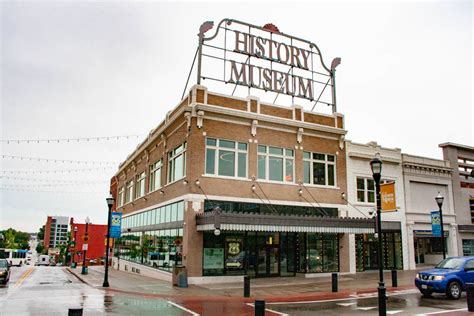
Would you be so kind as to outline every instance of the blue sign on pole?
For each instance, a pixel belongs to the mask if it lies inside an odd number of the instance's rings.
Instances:
[[[431,214],[432,232],[432,236],[437,237],[441,237],[442,229],[441,230],[440,217],[440,212],[438,211],[432,211]]]
[[[111,215],[110,237],[111,238],[120,238],[121,234],[121,229],[122,213],[120,212],[112,212]]]

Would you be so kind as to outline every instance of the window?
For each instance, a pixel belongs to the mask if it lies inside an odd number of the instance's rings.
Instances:
[[[294,150],[274,147],[259,145],[258,148],[258,179],[274,181],[294,182]]]
[[[206,174],[222,176],[247,178],[247,143],[244,143],[219,139],[207,138],[206,141]]]
[[[317,153],[303,152],[304,183],[317,185],[330,186],[336,186],[336,160],[335,155]]]
[[[186,171],[186,142],[178,146],[173,151],[168,154],[168,183],[173,182],[185,177]]]
[[[159,160],[150,166],[150,173],[149,188],[149,192],[151,192],[160,188],[161,186],[161,176],[162,160]]]
[[[375,184],[373,179],[363,178],[357,177],[356,182],[357,180],[357,202],[375,203]]]
[[[146,175],[145,172],[143,172],[136,176],[136,185],[135,190],[136,188],[135,195],[135,199],[137,199],[145,195],[145,179]]]
[[[133,197],[133,187],[134,185],[133,180],[131,180],[127,182],[126,186],[125,199],[125,203],[128,203],[132,201]]]
[[[123,206],[124,202],[124,188],[123,186],[119,188],[118,195],[118,207]]]
[[[469,199],[470,210],[471,216],[471,222],[474,223],[474,199]]]

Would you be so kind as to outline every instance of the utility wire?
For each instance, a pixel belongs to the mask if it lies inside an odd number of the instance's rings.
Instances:
[[[271,206],[272,210],[273,213],[278,214],[278,212],[273,206],[270,201],[270,200],[260,185],[257,181],[254,181],[255,185],[256,183],[257,185],[262,193],[263,193],[264,197],[268,200],[268,204]],[[255,194],[255,191],[254,192]]]
[[[314,197],[308,189],[302,184],[301,185],[308,193],[311,197],[316,203],[320,208],[323,213],[327,216],[329,216],[322,206],[320,204]]]
[[[139,138],[148,134],[135,134],[133,135],[125,135],[103,136],[89,137],[67,138],[61,138],[39,139],[0,139],[0,143],[13,144],[17,144],[24,143],[28,144],[32,143],[33,144],[46,143],[50,144],[59,143],[84,142],[95,141],[105,141],[124,140],[132,138]]]
[[[73,191],[53,191],[43,190],[23,189],[19,189],[3,187],[0,187],[0,191],[5,191],[24,192],[36,192],[40,193],[69,194],[103,194],[103,192],[93,191],[89,192]]]
[[[57,173],[64,173],[79,172],[98,171],[110,169],[114,169],[114,167],[98,167],[96,168],[72,169],[60,170],[0,170],[3,174],[26,174],[30,173],[35,174],[52,173],[56,174]]]
[[[120,162],[104,161],[94,161],[78,160],[74,160],[52,159],[35,157],[19,156],[6,155],[2,155],[2,159],[23,160],[34,161],[38,161],[58,163],[67,163],[88,164],[93,164],[104,165],[117,164]]]
[[[365,214],[354,205],[350,202],[347,199],[343,198],[346,202],[361,214],[365,217],[370,218],[368,219],[372,219],[372,217],[370,217]]]
[[[83,180],[85,181],[79,180],[70,180],[50,179],[45,179],[25,178],[20,177],[4,176],[0,176],[0,179],[13,180],[24,181],[41,182],[62,183],[69,184],[67,183],[80,184],[86,184],[103,183],[107,183],[110,181],[104,180]]]
[[[268,209],[269,209],[272,214],[275,214],[276,213],[274,209],[271,206],[271,204],[267,204],[254,190],[253,192],[262,202],[267,208]]]

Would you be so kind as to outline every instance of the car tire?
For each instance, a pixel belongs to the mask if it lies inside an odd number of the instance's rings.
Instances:
[[[456,281],[452,281],[454,282],[449,283],[447,290],[447,295],[450,299],[454,299],[456,300],[460,298],[462,293],[462,288],[460,283]]]
[[[420,290],[420,291],[423,296],[423,297],[428,298],[432,296],[432,291],[428,290]]]

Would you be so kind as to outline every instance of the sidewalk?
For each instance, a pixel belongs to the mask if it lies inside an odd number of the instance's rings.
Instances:
[[[251,300],[258,297],[273,301],[286,300],[301,300],[331,297],[340,297],[363,293],[377,292],[378,280],[378,271],[345,275],[339,275],[339,293],[332,293],[331,276],[324,276],[312,278],[304,278],[303,276],[251,279]],[[109,269],[109,286],[108,290],[127,294],[154,297],[197,299],[207,298],[220,299],[243,299],[243,283],[210,284],[202,285],[191,285],[187,288],[179,288],[171,285],[171,283],[126,272]],[[89,267],[88,275],[82,275],[80,267],[75,269],[65,268],[83,282],[95,288],[102,288],[104,273],[104,266]],[[398,288],[391,288],[391,274],[387,271],[384,275],[387,291],[414,289],[414,277],[417,272],[415,269],[408,271],[398,271]]]

